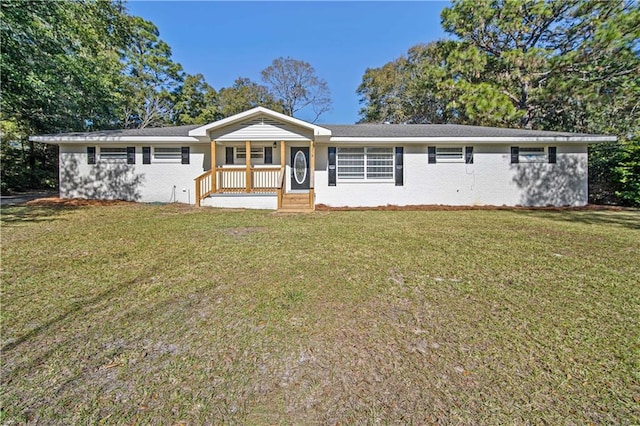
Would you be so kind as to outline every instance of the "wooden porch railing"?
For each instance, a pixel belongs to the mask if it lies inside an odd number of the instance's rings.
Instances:
[[[235,167],[231,168],[216,168],[217,178],[217,192],[245,192],[249,193],[264,192],[276,192],[280,170],[277,168],[261,168],[251,167],[248,174],[246,168],[242,167]]]
[[[196,206],[200,206],[201,200],[214,193],[277,193],[282,188],[283,176],[282,168],[274,168],[252,167],[248,169],[244,167],[217,167],[212,170],[206,172],[195,178],[196,190]]]

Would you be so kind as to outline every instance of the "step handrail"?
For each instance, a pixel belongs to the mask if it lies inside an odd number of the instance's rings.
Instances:
[[[195,203],[197,207],[200,207],[202,200],[213,192],[212,183],[212,174],[214,171],[210,170],[203,173],[194,179],[196,187],[195,196]]]

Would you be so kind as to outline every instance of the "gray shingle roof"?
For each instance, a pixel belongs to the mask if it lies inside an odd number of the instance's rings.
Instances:
[[[202,126],[200,125],[184,125],[180,126],[133,129],[128,129],[106,130],[90,132],[78,132],[43,135],[44,136],[50,136],[87,137],[98,137],[102,136],[107,137],[124,136],[139,137],[148,136],[152,137],[157,136],[163,137],[182,136],[188,137],[189,131]]]
[[[358,124],[354,125],[320,125],[330,129],[333,137],[539,137],[570,136],[589,136],[584,134],[574,133],[531,130],[486,127],[480,126],[456,125],[452,124]]]
[[[458,137],[534,137],[601,136],[577,133],[546,131],[500,128],[447,124],[364,124],[346,125],[320,124],[319,126],[332,130],[332,137]],[[129,129],[53,134],[40,136],[73,137],[115,137],[120,136],[139,137],[143,136],[156,137],[189,137],[188,132],[202,125],[184,125],[182,126],[149,128],[137,129]]]

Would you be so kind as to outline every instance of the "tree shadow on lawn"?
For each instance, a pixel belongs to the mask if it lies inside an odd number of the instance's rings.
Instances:
[[[16,206],[3,207],[0,213],[0,223],[4,226],[18,225],[24,223],[30,223],[45,222],[55,220],[61,220],[60,216],[67,212],[77,209],[77,207],[61,205],[39,206],[32,206],[24,204],[15,205]]]
[[[87,348],[82,342],[92,341],[91,358],[83,358],[82,371],[70,371],[61,373],[52,388],[56,395],[61,395],[72,389],[80,389],[89,386],[107,392],[115,386],[113,376],[99,372],[120,365],[114,362],[114,357],[131,349],[144,354],[146,368],[155,370],[163,368],[162,356],[179,352],[184,342],[173,340],[169,342],[160,334],[154,333],[154,327],[149,327],[149,341],[134,340],[126,333],[128,324],[123,322],[120,330],[111,328],[112,336],[103,342],[96,343],[95,327],[79,328],[74,329],[68,324],[82,322],[87,326],[87,321],[109,321],[113,319],[108,308],[113,301],[122,300],[128,297],[127,293],[135,290],[135,284],[144,279],[141,275],[111,286],[94,296],[73,303],[54,317],[14,339],[7,341],[0,350],[3,354],[3,370],[0,376],[0,386],[6,387],[14,381],[26,375],[34,376],[35,368],[44,365],[54,354],[68,353],[67,363],[78,359],[74,351],[78,347]],[[119,313],[136,319],[132,321],[153,323],[159,315],[170,315],[176,307],[186,315],[203,302],[196,289],[193,297],[173,296],[149,303],[134,306],[124,305]],[[58,336],[53,344],[42,344],[53,335]],[[24,393],[25,389],[17,389],[16,394]],[[31,355],[25,357],[24,352]],[[102,339],[103,334],[97,339]]]
[[[51,197],[47,198],[43,198],[12,206],[2,207],[0,214],[0,222],[3,226],[28,222],[37,222],[50,221],[55,219],[60,220],[59,216],[72,211],[93,206],[133,205],[134,202],[119,200],[84,199],[78,198],[61,199],[57,197]]]
[[[541,218],[564,222],[580,223],[590,225],[601,225],[622,227],[633,230],[640,230],[640,209],[604,208],[596,210],[579,209],[560,209],[556,210],[530,209],[513,209],[515,213],[535,218]]]
[[[139,276],[135,278],[115,285],[103,291],[92,297],[80,301],[74,302],[63,312],[14,339],[7,339],[0,349],[0,352],[4,354],[5,362],[13,350],[38,338],[68,320],[71,320],[78,315],[87,310],[109,300],[120,297],[125,293],[130,290],[132,285],[139,280]],[[32,366],[40,364],[50,356],[56,349],[55,346],[49,348],[32,360],[27,365],[22,364],[18,361],[12,370],[8,368],[6,363],[2,376],[4,382],[24,370],[29,370]]]

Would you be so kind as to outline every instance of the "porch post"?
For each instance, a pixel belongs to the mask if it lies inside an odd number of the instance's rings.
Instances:
[[[286,148],[285,141],[280,141],[280,148],[281,168],[283,168],[283,170],[286,166]]]
[[[246,178],[245,176],[246,184],[246,192],[250,194],[252,186],[251,181],[251,150],[250,146],[251,144],[249,140],[248,139],[245,143],[246,161]]]
[[[280,150],[281,168],[281,172],[283,175],[286,174],[286,144],[284,140],[280,142]],[[284,183],[284,176],[283,177],[283,186],[287,186]]]
[[[315,141],[311,139],[310,144],[310,179],[309,202],[309,206],[314,210],[314,203],[315,173]]]
[[[281,139],[280,144],[280,166],[281,164],[280,173],[278,178],[279,185],[278,183],[277,193],[278,209],[282,209],[282,202],[285,191],[286,184],[285,180],[286,162],[286,158],[285,156],[286,152],[286,148],[285,141]]]
[[[314,140],[311,140],[310,143],[310,166],[309,164],[310,170],[310,188],[314,189],[315,185],[315,144]]]
[[[210,169],[211,175],[211,192],[216,194],[217,190],[217,181],[216,158],[216,142],[214,139],[211,143],[211,165]]]

